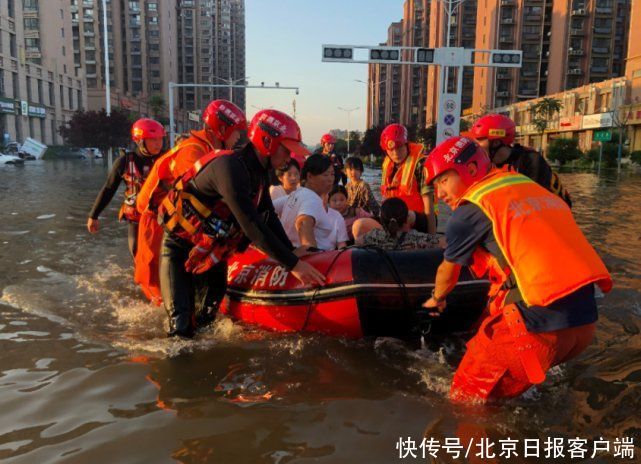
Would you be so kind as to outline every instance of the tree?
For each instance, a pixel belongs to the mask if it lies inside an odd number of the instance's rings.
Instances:
[[[166,104],[165,106],[165,101],[162,95],[158,94],[152,96],[148,99],[148,103],[152,113],[152,116],[157,120],[162,116],[165,110]]]
[[[380,147],[380,137],[383,130],[385,126],[374,126],[367,129],[364,135],[362,142],[360,146],[359,153],[363,156],[370,156],[368,155],[373,154],[378,157],[384,156],[382,150]]]
[[[350,145],[350,152],[352,153],[356,153],[360,152],[360,148],[362,144],[361,135],[361,133],[357,131],[352,131],[349,133]]]
[[[553,161],[558,161],[562,165],[569,161],[580,158],[583,154],[578,147],[578,139],[572,138],[557,138],[551,142],[548,148],[548,158]]]
[[[121,147],[129,144],[131,123],[129,111],[118,109],[113,110],[108,116],[105,109],[98,111],[76,111],[73,115],[71,120],[66,124],[59,127],[58,132],[62,136],[66,143],[74,147],[97,147],[104,155],[111,147]]]
[[[540,149],[542,153],[543,136],[545,131],[548,127],[549,121],[553,119],[554,115],[559,113],[563,106],[561,100],[556,98],[544,97],[537,102],[531,109],[532,122],[541,136]]]

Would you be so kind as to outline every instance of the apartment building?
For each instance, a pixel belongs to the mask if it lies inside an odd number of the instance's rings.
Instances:
[[[400,123],[410,126],[425,126],[425,121],[427,97],[427,66],[401,65],[401,96]],[[402,34],[401,45],[405,47],[428,47],[430,36],[429,32],[430,0],[405,0],[403,7]]]
[[[401,81],[402,65],[378,64],[369,64],[368,81],[368,127],[387,124],[401,121]],[[402,45],[402,39],[403,21],[391,23],[388,29],[387,40],[380,45],[397,46]]]
[[[630,26],[629,19],[631,0],[568,0],[564,1],[540,0],[487,0],[479,7],[477,17],[476,48],[523,49],[523,66],[519,69],[476,68],[474,74],[474,94],[472,112],[478,112],[485,108],[500,107],[516,101],[523,101],[624,75]]]
[[[178,5],[179,82],[219,85],[242,84],[245,79],[245,13],[243,0],[180,0]],[[184,88],[179,90],[179,106],[188,110],[202,110],[212,99],[223,98],[232,100],[241,108],[245,108],[245,89],[222,88]]]
[[[61,138],[58,134],[58,127],[70,119],[73,112],[86,106],[86,94],[83,89],[83,73],[76,73],[73,62],[72,31],[68,0],[8,0],[0,2],[0,135],[11,140],[23,142],[25,138],[31,137],[47,144],[61,144]]]

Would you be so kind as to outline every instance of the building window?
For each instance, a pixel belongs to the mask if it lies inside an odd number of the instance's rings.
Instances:
[[[39,27],[39,22],[38,18],[25,18],[24,21],[24,28],[27,30],[37,30]]]
[[[23,9],[28,10],[38,10],[38,0],[24,0],[23,3]]]
[[[148,3],[147,6],[148,11],[157,11],[157,3]]]
[[[8,0],[8,16],[11,18],[15,18],[15,0]]]
[[[49,82],[48,84],[49,90],[49,105],[51,106],[55,106],[55,99],[53,83]]]
[[[15,34],[10,34],[10,51],[11,57],[17,58],[17,51],[16,38]]]

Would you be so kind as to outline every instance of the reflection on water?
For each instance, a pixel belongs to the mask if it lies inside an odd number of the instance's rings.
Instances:
[[[0,349],[3,355],[0,376],[0,459],[7,462],[304,462],[391,462],[399,456],[395,446],[400,436],[421,440],[424,435],[441,441],[448,437],[543,438],[548,436],[615,439],[626,435],[641,441],[641,414],[640,267],[641,175],[595,176],[589,173],[563,174],[563,179],[574,196],[576,218],[615,276],[616,289],[601,300],[597,341],[577,361],[553,370],[546,383],[519,399],[499,406],[480,408],[453,406],[445,399],[454,367],[464,351],[464,341],[450,338],[419,349],[391,339],[354,341],[268,333],[222,319],[192,342],[165,339],[164,312],[145,303],[131,281],[131,263],[127,252],[125,227],[114,220],[118,207],[116,200],[105,213],[98,236],[89,236],[84,229],[86,214],[106,172],[102,165],[87,161],[59,161],[0,167]],[[376,192],[376,172],[367,172]]]

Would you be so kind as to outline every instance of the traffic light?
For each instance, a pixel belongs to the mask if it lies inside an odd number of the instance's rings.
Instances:
[[[390,63],[399,62],[401,57],[400,48],[374,48],[370,50],[370,62]]]
[[[323,61],[353,61],[353,48],[345,47],[341,47],[323,46]]]
[[[419,48],[416,52],[416,62],[419,63],[433,63],[434,61],[434,49],[424,48]]]
[[[491,65],[503,67],[521,67],[522,55],[522,51],[502,51],[498,52],[492,52],[491,59]]]

